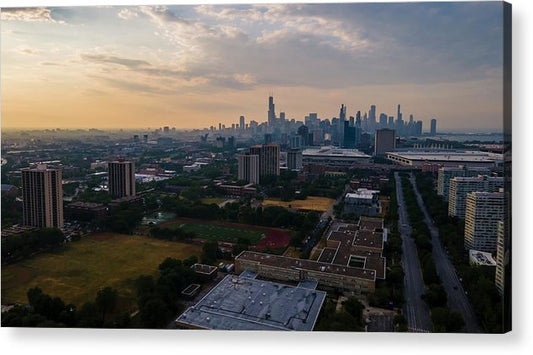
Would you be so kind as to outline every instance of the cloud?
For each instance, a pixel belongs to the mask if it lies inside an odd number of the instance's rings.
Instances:
[[[3,8],[1,11],[1,20],[6,21],[14,21],[37,22],[60,23],[64,23],[64,21],[54,19],[52,15],[52,10],[47,8]]]
[[[41,51],[37,49],[26,47],[19,47],[17,50],[19,53],[29,55],[37,55],[41,53]]]
[[[39,62],[39,65],[44,66],[60,66],[63,64],[56,62]]]
[[[150,65],[147,61],[135,59],[124,58],[115,56],[111,56],[99,54],[81,54],[80,56],[82,60],[98,64],[115,64],[126,67],[131,68],[136,68],[142,66],[148,66]]]
[[[138,13],[135,11],[125,8],[120,10],[117,16],[122,19],[124,20],[128,20],[133,19],[138,17]]]

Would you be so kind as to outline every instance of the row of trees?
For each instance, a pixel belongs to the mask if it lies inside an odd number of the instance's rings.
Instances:
[[[370,305],[383,308],[400,307],[405,303],[403,288],[404,274],[401,263],[402,249],[402,242],[400,233],[398,231],[398,210],[394,179],[391,177],[385,189],[390,192],[390,204],[388,212],[384,219],[385,224],[389,227],[387,243],[385,245],[383,253],[387,260],[387,267],[386,280],[377,280],[376,285],[376,290],[373,294],[369,294],[367,298]]]
[[[465,323],[460,313],[447,309],[447,294],[438,275],[432,253],[431,235],[428,227],[424,220],[423,213],[419,206],[411,184],[406,175],[402,175],[402,188],[405,201],[409,214],[410,224],[412,228],[412,236],[416,245],[423,274],[423,278],[426,288],[422,298],[428,305],[431,311],[434,332],[459,332]]]
[[[256,208],[251,206],[250,201],[238,201],[230,203],[226,203],[224,207],[220,207],[216,204],[211,204],[207,205],[200,202],[192,202],[188,200],[165,197],[162,200],[162,208],[167,211],[174,212],[179,217],[199,218],[213,220],[223,220],[233,222],[250,224],[271,227],[277,227],[292,228],[298,230],[309,230],[313,228],[319,220],[319,216],[317,212],[312,211],[305,213],[298,213],[292,212],[283,207],[277,206],[260,207]]]
[[[434,185],[434,178],[431,173],[425,173],[415,172],[417,184],[427,208],[439,229],[439,234],[459,275],[463,280],[463,286],[466,290],[474,311],[486,332],[491,333],[502,333],[502,313],[503,307],[501,298],[494,284],[495,271],[492,267],[476,266],[470,265],[467,252],[464,248],[464,221],[457,218],[448,216],[448,205],[436,192]]]
[[[183,310],[183,306],[180,300],[180,294],[189,284],[198,282],[197,276],[191,268],[192,265],[197,262],[197,257],[191,257],[183,261],[173,258],[167,258],[158,266],[159,274],[157,279],[150,275],[143,275],[138,278],[135,283],[139,310],[139,317],[140,325],[144,328],[166,328],[169,322],[175,315]]]
[[[8,263],[20,260],[28,257],[33,254],[38,252],[57,249],[63,245],[65,240],[63,232],[57,228],[43,228],[43,229],[2,237],[1,246],[2,263]]]
[[[128,327],[131,323],[130,317],[127,313],[119,314],[115,313],[118,301],[118,292],[109,286],[99,290],[94,300],[86,303],[79,310],[74,304],[66,304],[60,297],[53,297],[44,293],[39,287],[35,287],[28,290],[27,294],[28,306],[18,305],[3,314],[2,315],[2,326],[11,327],[77,327],[98,328],[102,327],[111,328],[123,328]]]
[[[172,241],[189,241],[197,236],[194,232],[187,232],[181,228],[172,228],[160,227],[156,225],[150,228],[150,236],[159,239],[167,240]]]

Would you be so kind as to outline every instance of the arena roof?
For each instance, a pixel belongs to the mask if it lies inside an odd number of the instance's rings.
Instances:
[[[402,151],[388,152],[387,155],[388,158],[395,161],[407,163],[408,160],[412,166],[414,162],[432,162],[436,163],[439,162],[463,164],[474,163],[494,164],[503,161],[503,155],[495,153],[478,151],[464,150],[410,150],[406,151]]]
[[[304,157],[321,157],[344,158],[370,158],[370,156],[359,151],[355,149],[344,149],[338,148],[331,146],[326,146],[318,148],[310,148],[303,150],[302,155]]]
[[[188,309],[176,319],[176,324],[180,326],[205,329],[226,330],[284,330],[309,331],[313,329],[326,296],[325,292],[312,289],[312,285],[304,284],[300,287],[291,286],[234,275],[228,275],[218,284],[201,300],[195,305]]]

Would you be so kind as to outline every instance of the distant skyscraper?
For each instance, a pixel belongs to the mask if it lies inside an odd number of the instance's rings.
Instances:
[[[355,135],[356,127],[354,126],[350,126],[348,121],[345,121],[344,124],[343,148],[350,149],[354,149],[356,144],[355,139]]]
[[[376,128],[376,106],[371,104],[368,116],[369,122],[369,129],[371,132],[375,130]]]
[[[387,120],[388,116],[384,113],[381,113],[380,116],[379,123],[379,127],[382,128],[387,128]]]
[[[244,131],[245,129],[245,118],[244,116],[240,116],[239,123],[239,127],[241,131]]]
[[[301,138],[301,143],[303,146],[307,146],[311,144],[313,142],[309,142],[309,130],[307,126],[303,125],[298,128],[297,133]]]
[[[398,104],[397,109],[397,121],[403,121],[402,116],[401,110],[401,106],[402,105]]]
[[[63,206],[62,175],[60,169],[49,168],[42,163],[35,168],[26,168],[21,170],[22,175],[23,213],[23,225],[41,228],[48,227],[55,227],[59,228],[63,227]]]
[[[375,132],[375,140],[374,155],[378,156],[394,150],[396,141],[395,130],[387,129],[380,129]]]
[[[259,183],[259,155],[251,154],[237,155],[238,161],[238,179],[242,180],[255,184]]]
[[[504,216],[504,192],[472,192],[467,195],[466,204],[464,243],[466,249],[471,249],[493,253],[497,251],[498,222],[503,220]]]
[[[430,136],[436,136],[436,129],[437,121],[434,117],[432,120],[431,118],[430,129]]]
[[[119,160],[117,161],[109,162],[108,167],[109,193],[114,198],[120,198],[128,196],[135,196],[136,192],[135,187],[135,167],[133,161]]]
[[[422,128],[423,122],[421,121],[416,121],[415,126],[415,136],[422,136]]]
[[[400,104],[398,104],[397,111],[396,132],[397,131],[397,136],[402,136],[403,134],[404,123],[403,121]]]
[[[342,103],[339,114],[338,133],[338,142],[340,146],[344,146],[344,130],[345,126],[344,123],[346,120],[346,107]]]
[[[276,119],[275,110],[275,106],[273,98],[273,96],[269,96],[269,100],[268,117],[268,125],[269,127],[273,127],[275,124]]]

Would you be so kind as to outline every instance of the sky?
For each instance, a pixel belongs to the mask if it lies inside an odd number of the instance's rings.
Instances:
[[[242,114],[247,120],[267,121],[268,95],[273,92],[277,114],[283,110],[289,119],[303,120],[308,113],[316,111],[321,119],[338,116],[340,105],[347,104],[347,116],[354,116],[358,110],[365,112],[374,104],[378,113],[396,116],[396,106],[401,103],[404,121],[411,115],[424,122],[424,131],[428,131],[430,118],[437,117],[439,131],[471,132],[501,131],[503,106],[502,53],[503,42],[502,4],[497,2],[435,3],[412,2],[406,3],[281,4],[122,6],[3,8],[1,15],[1,98],[2,128],[154,128],[169,126],[180,129],[199,128],[237,123]]]

